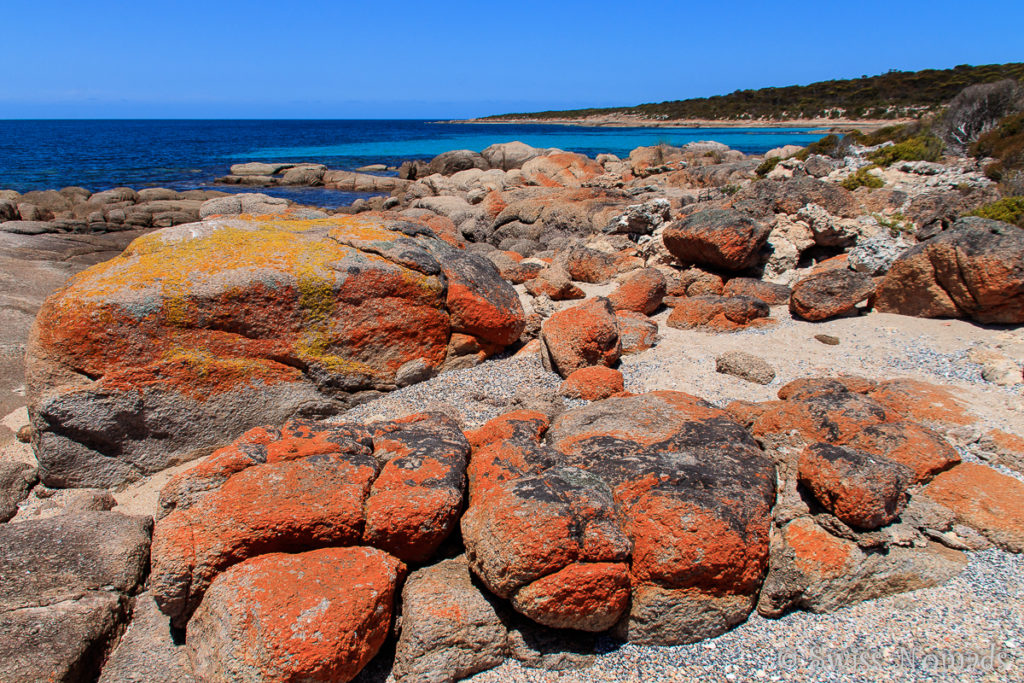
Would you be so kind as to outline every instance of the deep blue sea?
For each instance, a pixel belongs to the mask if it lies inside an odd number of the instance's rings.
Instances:
[[[586,154],[611,153],[624,157],[636,146],[666,143],[677,145],[697,140],[716,140],[747,153],[759,153],[784,144],[807,144],[821,136],[806,129],[722,128],[607,128],[554,125],[485,124],[451,124],[417,120],[0,120],[0,189],[28,190],[53,189],[74,185],[97,191],[118,186],[188,189],[213,187],[212,180],[227,173],[231,164],[248,161],[321,162],[331,168],[352,169],[376,162],[396,166],[406,159],[428,158],[452,149],[481,150],[494,143],[518,140],[539,147],[554,147]],[[329,206],[347,204],[358,195],[335,191],[273,188],[263,191],[307,203]]]

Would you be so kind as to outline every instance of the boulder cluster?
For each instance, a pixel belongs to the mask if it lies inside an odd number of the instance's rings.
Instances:
[[[948,389],[909,379],[870,379],[842,374],[798,378],[779,387],[776,400],[718,405],[680,391],[632,392],[617,364],[658,344],[659,322],[698,342],[792,318],[813,323],[868,310],[1016,325],[1024,323],[1024,231],[1006,223],[959,215],[991,192],[982,175],[914,165],[886,170],[884,187],[846,190],[839,181],[860,169],[855,162],[816,156],[783,159],[764,179],[753,180],[759,161],[715,143],[639,148],[623,160],[506,144],[404,164],[397,178],[312,165],[240,164],[223,182],[244,185],[317,185],[388,193],[329,214],[253,193],[183,199],[125,195],[95,221],[159,202],[193,202],[187,216],[162,218],[119,255],[73,276],[43,303],[30,334],[26,359],[31,442],[39,467],[0,462],[0,548],[0,632],[0,680],[348,681],[383,656],[398,683],[456,681],[510,660],[552,670],[587,666],[598,634],[644,645],[677,645],[720,635],[756,612],[772,619],[792,610],[829,611],[871,598],[941,584],[964,568],[968,551],[992,547],[1024,553],[1024,483],[991,467],[961,460],[967,440],[1013,467],[1024,463],[1024,441],[1004,431],[978,436],[977,420]],[[507,353],[534,357],[562,383],[532,404],[471,425],[426,405],[403,417],[353,418],[347,411],[390,392]],[[110,492],[169,470],[152,518],[120,514]],[[747,352],[719,355],[717,370],[764,385],[775,382],[775,369]],[[62,498],[57,513],[29,518],[19,512],[34,490]]]

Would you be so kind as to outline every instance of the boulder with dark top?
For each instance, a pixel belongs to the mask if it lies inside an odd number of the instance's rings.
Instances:
[[[873,455],[853,448],[817,443],[806,447],[799,458],[799,480],[813,495],[819,504],[846,524],[859,529],[874,529],[890,523],[896,519],[907,503],[907,488],[913,481],[913,471],[907,466],[880,455]]]
[[[748,212],[755,216],[767,218],[774,214],[795,214],[808,204],[816,204],[832,215],[851,219],[864,212],[855,195],[837,184],[804,176],[779,180],[767,179],[749,184],[732,197],[732,207],[738,210]]]
[[[610,628],[629,641],[653,644],[678,644],[716,635],[747,618],[767,568],[769,513],[774,500],[774,469],[747,432],[724,412],[694,397],[676,392],[656,392],[635,397],[607,399],[563,414],[550,426],[543,414],[524,412],[508,414],[467,435],[474,448],[470,477],[470,506],[461,523],[471,568],[490,590],[511,602],[516,611],[544,624],[594,631]]]
[[[255,428],[199,465],[172,479],[160,494],[160,518],[154,531],[151,591],[161,609],[176,626],[184,626],[216,576],[241,560],[268,552],[296,552],[330,546],[370,545],[390,552],[405,561],[420,562],[429,559],[457,525],[462,506],[469,447],[456,423],[441,414],[421,414],[395,421],[368,425],[330,424],[301,421],[287,423],[281,428]]]
[[[275,215],[244,219],[218,219],[166,229],[136,240],[122,255],[85,272],[47,300],[34,325],[26,358],[35,448],[42,480],[50,486],[113,486],[138,479],[211,450],[257,424],[279,424],[294,416],[318,416],[341,412],[362,392],[394,389],[398,370],[416,358],[437,369],[445,361],[452,333],[474,336],[490,354],[520,338],[526,319],[517,294],[488,260],[448,245],[422,224],[377,216],[300,220]]]
[[[870,275],[849,270],[836,268],[813,274],[796,283],[793,287],[789,303],[790,311],[802,319],[816,322],[854,313],[857,305],[867,300],[875,292],[875,283]]]
[[[438,174],[450,176],[461,171],[475,168],[485,170],[491,169],[491,165],[481,154],[470,150],[450,150],[435,157],[428,163],[428,174]]]
[[[891,266],[888,273],[879,285],[874,298],[874,306],[878,311],[930,318],[967,318],[981,323],[1024,324],[1024,230],[1010,224],[968,216],[957,221],[951,229],[904,252]]]
[[[580,368],[598,365],[611,366],[617,362],[621,354],[617,317],[609,299],[602,297],[594,297],[580,304],[555,313],[542,323],[541,338],[544,349],[543,357],[563,378]]]
[[[695,264],[728,270],[741,270],[754,265],[759,259],[761,250],[767,240],[770,229],[747,215],[737,211],[725,209],[706,209],[693,214],[668,226],[663,233],[664,243],[669,252],[683,263]]]
[[[406,568],[402,562],[385,552],[371,547],[327,548],[298,554],[271,553],[247,560],[218,576],[189,625],[186,640],[190,660],[198,680],[303,681],[329,683],[352,680],[378,652],[390,630],[395,598]]]

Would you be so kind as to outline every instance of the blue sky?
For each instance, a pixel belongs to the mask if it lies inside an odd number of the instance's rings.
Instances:
[[[775,2],[546,1],[402,2],[180,0],[173,2],[2,0],[0,118],[420,118],[463,117],[513,111],[623,105],[726,93],[741,88],[797,84],[883,72],[1024,60],[1024,0],[897,2]]]

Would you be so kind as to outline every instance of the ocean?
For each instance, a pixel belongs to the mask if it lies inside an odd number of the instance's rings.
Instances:
[[[94,192],[119,186],[184,189],[209,188],[239,190],[212,185],[215,178],[227,174],[231,164],[248,161],[320,162],[331,168],[352,169],[377,162],[395,166],[408,159],[428,158],[452,149],[481,150],[494,143],[518,140],[539,147],[556,147],[593,156],[605,152],[625,157],[636,146],[664,143],[678,145],[697,140],[716,140],[746,153],[760,153],[785,144],[806,145],[822,136],[803,128],[616,128],[552,125],[492,124],[452,124],[419,120],[0,120],[0,189],[27,191],[80,185]],[[325,189],[274,188],[256,190],[306,203],[332,207],[347,204],[360,195]]]

